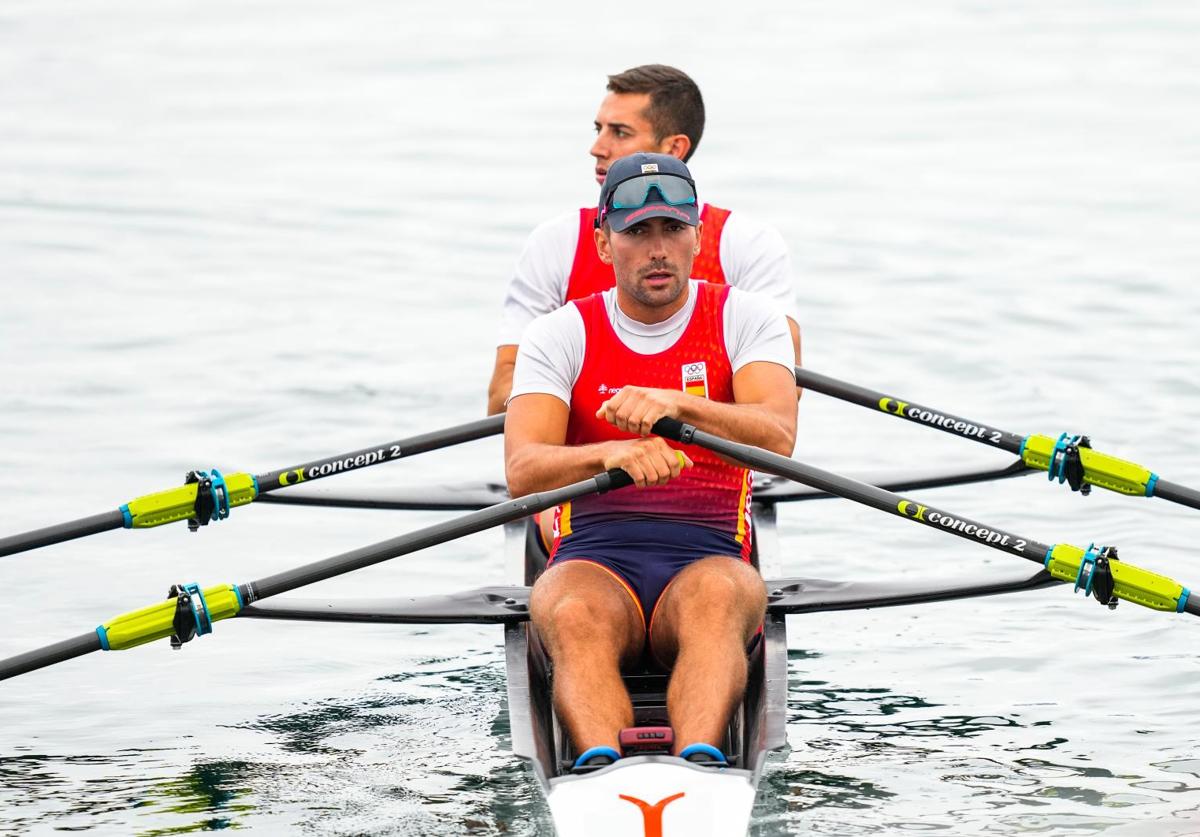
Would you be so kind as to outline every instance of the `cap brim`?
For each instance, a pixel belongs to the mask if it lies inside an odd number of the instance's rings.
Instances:
[[[663,203],[648,203],[640,207],[611,210],[604,219],[613,231],[620,232],[641,221],[657,217],[670,218],[692,226],[697,226],[700,222],[700,208],[694,204],[687,204],[674,206]]]

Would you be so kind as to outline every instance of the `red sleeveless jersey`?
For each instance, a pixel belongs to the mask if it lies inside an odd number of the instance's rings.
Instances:
[[[594,232],[598,210],[595,206],[582,208],[580,212],[580,224],[574,260],[569,278],[564,302],[583,298],[615,287],[615,278],[612,266],[601,261],[596,251]],[[722,285],[726,283],[720,259],[720,241],[723,228],[731,211],[705,204],[701,213],[702,228],[701,251],[695,258],[691,276],[711,283]]]
[[[691,318],[677,342],[664,352],[649,355],[637,353],[621,342],[610,321],[600,293],[574,302],[583,318],[586,340],[582,369],[572,390],[566,444],[575,445],[636,437],[595,416],[601,404],[626,385],[680,390],[715,401],[733,403],[732,367],[725,345],[723,310],[730,288],[699,281],[697,298]],[[750,554],[751,471],[725,462],[699,446],[675,444],[691,458],[695,465],[664,486],[628,488],[597,496],[583,497],[562,507],[557,518],[558,537],[564,537],[592,522],[637,518],[661,518],[704,526],[729,533],[742,545],[744,559]]]

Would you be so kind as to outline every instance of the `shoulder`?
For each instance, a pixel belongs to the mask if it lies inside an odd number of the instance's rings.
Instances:
[[[582,367],[585,344],[584,325],[576,305],[568,304],[532,321],[527,328],[519,345],[510,398],[532,393],[551,394],[569,405],[571,391]]]
[[[561,247],[565,245],[573,248],[578,236],[580,220],[580,209],[575,209],[555,216],[540,223],[532,230],[527,239],[526,248],[535,247]]]
[[[790,369],[794,359],[794,350],[790,331],[783,312],[776,300],[768,296],[731,287],[727,296],[723,314],[726,347],[735,372],[749,363],[757,361],[770,361]]]
[[[764,248],[786,252],[786,245],[781,235],[776,228],[764,222],[755,216],[741,211],[725,210],[729,213],[723,226],[721,243],[723,247],[736,248],[753,248],[757,253]]]
[[[570,302],[533,320],[526,329],[521,341],[522,349],[528,344],[531,348],[538,348],[545,352],[555,346],[583,343],[585,336],[583,319],[577,306]]]
[[[726,298],[725,306],[726,314],[741,322],[748,322],[762,323],[784,315],[771,297],[759,293],[747,291],[735,286],[728,286],[728,294]]]
[[[777,229],[741,211],[730,211],[723,227],[719,244],[720,261],[728,283],[739,288],[768,296],[786,315],[793,316],[794,294],[792,269],[787,244]]]

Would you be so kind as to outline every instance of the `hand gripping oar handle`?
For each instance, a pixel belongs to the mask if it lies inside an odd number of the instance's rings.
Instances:
[[[1042,435],[1023,436],[982,423],[843,381],[797,366],[794,373],[798,385],[855,404],[973,441],[1002,449],[1020,456],[1027,467],[1049,473],[1050,479],[1070,483],[1072,488],[1087,493],[1087,485],[1095,485],[1115,492],[1133,496],[1158,497],[1200,510],[1200,491],[1161,479],[1158,475],[1142,466],[1093,449],[1086,437],[1062,435],[1057,439]],[[1075,475],[1068,473],[1073,467]]]
[[[1080,584],[1081,578],[1093,569],[1087,560],[1093,553],[1067,544],[1050,545],[971,520],[909,499],[885,490],[752,446],[727,440],[671,418],[662,418],[651,429],[658,435],[687,444],[695,444],[763,471],[785,477],[827,492],[1017,556],[1043,565],[1055,578]],[[1114,583],[1113,595],[1152,609],[1200,615],[1200,595],[1192,595],[1188,589],[1170,579],[1118,560],[1114,557],[1108,564]]]
[[[242,585],[225,584],[193,591],[192,598],[198,599],[204,625],[211,629],[211,624],[237,615],[244,606],[256,601],[420,550],[528,516],[590,494],[603,493],[632,484],[632,479],[623,470],[613,469],[567,486],[514,499],[397,537]],[[176,597],[162,601],[106,622],[93,632],[0,661],[0,680],[100,650],[122,650],[176,635],[180,604]]]
[[[202,526],[218,516],[201,514],[215,505],[222,511],[219,517],[227,517],[230,508],[247,504],[279,488],[367,467],[498,434],[503,431],[503,414],[326,458],[256,476],[247,473],[221,474],[214,470],[212,478],[200,471],[201,479],[131,500],[116,510],[11,536],[0,538],[0,557],[120,528],[150,528],[183,520],[196,521]]]

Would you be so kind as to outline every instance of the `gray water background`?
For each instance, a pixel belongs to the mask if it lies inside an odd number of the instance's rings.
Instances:
[[[594,197],[587,148],[605,74],[651,60],[683,66],[702,84],[710,120],[693,168],[705,196],[772,222],[791,246],[807,366],[1023,433],[1089,432],[1098,445],[1185,484],[1198,485],[1200,255],[1200,8],[1191,2],[783,2],[691,7],[287,2],[6,2],[0,6],[0,532],[7,534],[106,510],[204,467],[258,472],[471,419],[482,412],[502,286],[530,227]],[[124,653],[97,654],[0,685],[0,833],[168,834],[231,827],[267,834],[534,834],[545,828],[544,807],[508,749],[499,630],[457,626],[415,629],[228,621],[178,654],[161,643]],[[1200,835],[1200,628],[1195,621],[1124,605],[1112,614],[1061,588],[999,599],[791,619],[790,752],[768,772],[753,834]],[[173,581],[240,582],[404,532],[445,516],[251,506],[194,536],[181,527],[108,534],[0,560],[0,657],[76,634],[161,597]],[[1049,542],[1120,544],[1123,558],[1200,586],[1197,512],[1101,492],[1085,499],[1034,478],[922,494],[941,506]],[[980,577],[1017,560],[847,503],[830,501],[781,509],[786,572],[838,578]],[[1002,463],[996,453],[811,393],[803,398],[797,458],[843,472]],[[344,596],[439,592],[503,580],[499,533],[489,532],[326,583],[305,594]],[[341,485],[450,484],[502,475],[499,441],[490,440],[341,478]]]

